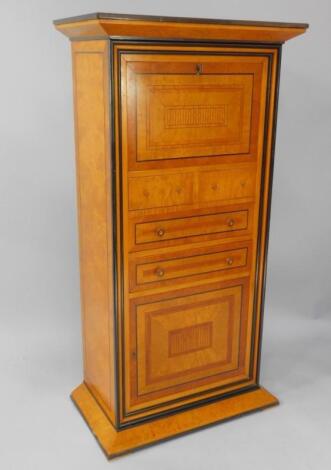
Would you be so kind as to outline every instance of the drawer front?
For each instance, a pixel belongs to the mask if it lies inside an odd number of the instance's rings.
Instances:
[[[250,265],[251,249],[250,243],[241,243],[229,245],[220,245],[203,247],[188,250],[183,247],[180,251],[174,250],[165,254],[155,254],[149,255],[144,252],[137,255],[132,255],[130,259],[130,291],[145,288],[153,288],[165,285],[177,285],[180,283],[203,279],[207,277],[232,275],[244,269],[248,270]]]
[[[267,58],[249,55],[242,57],[228,55],[197,55],[164,53],[151,55],[137,54],[121,54],[121,78],[125,91],[121,102],[124,128],[126,137],[124,143],[128,157],[130,169],[166,167],[170,160],[176,164],[183,165],[205,158],[216,163],[221,162],[225,157],[236,156],[247,161],[257,156],[258,142],[258,135],[263,125],[264,110],[262,96],[265,92],[267,65]]]
[[[135,224],[135,242],[137,245],[163,241],[177,240],[179,242],[188,237],[196,237],[213,234],[227,234],[230,236],[235,232],[239,232],[248,228],[249,218],[249,209],[216,213],[211,214],[165,220],[156,220],[149,222]]]
[[[232,200],[238,198],[247,198],[254,197],[255,191],[255,173],[250,169],[231,169],[233,170],[209,171],[201,171],[199,174],[199,202],[204,203],[213,201]]]
[[[184,397],[188,395],[210,390],[214,386],[226,386],[239,380],[245,379],[248,341],[246,328],[247,322],[247,300],[248,278],[210,285],[207,292],[182,292],[182,294],[168,294],[168,298],[156,299],[152,297],[139,298],[131,302],[130,317],[130,344],[128,348],[133,359],[127,372],[130,376],[131,385],[127,411],[139,410],[156,401],[162,405],[179,393]]]
[[[129,209],[134,210],[155,208],[191,204],[194,202],[194,177],[193,173],[185,173],[183,174],[157,175],[142,177],[129,177]]]
[[[198,169],[193,172],[188,172],[138,177],[129,177],[129,210],[137,210],[195,204],[202,204],[217,201],[231,202],[240,199],[254,198],[255,192],[255,185],[256,171],[254,166],[241,168],[236,166],[237,168],[208,171],[202,169]]]

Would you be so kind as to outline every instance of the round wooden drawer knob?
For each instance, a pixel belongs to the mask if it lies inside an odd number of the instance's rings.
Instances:
[[[228,265],[232,265],[233,263],[233,259],[229,257],[229,258],[226,259],[226,261]]]
[[[165,234],[165,230],[162,228],[158,228],[156,232],[159,237],[161,237]]]
[[[231,219],[228,221],[228,226],[231,227],[233,227],[235,222],[233,221],[235,220]]]
[[[161,268],[157,268],[156,271],[157,276],[161,277],[165,276],[163,275],[165,274],[163,269]]]

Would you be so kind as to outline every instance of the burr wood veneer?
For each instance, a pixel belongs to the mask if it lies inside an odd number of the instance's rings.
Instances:
[[[187,19],[96,14],[56,21],[55,26],[72,40],[74,94],[84,357],[84,382],[72,393],[72,398],[109,457],[219,421],[277,404],[277,399],[259,385],[259,371],[263,306],[281,46],[284,41],[304,32],[308,25],[297,24]]]

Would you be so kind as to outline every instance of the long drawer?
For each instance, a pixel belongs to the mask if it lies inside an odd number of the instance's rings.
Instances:
[[[250,269],[251,261],[251,242],[239,242],[228,244],[217,244],[196,248],[185,249],[184,247],[180,249],[173,249],[165,253],[159,253],[149,254],[145,252],[131,255],[130,260],[130,290],[132,291],[153,288],[161,286],[170,286],[181,284],[193,280],[199,280],[207,278],[224,278],[231,274],[237,274]]]
[[[248,204],[246,205],[212,209],[210,213],[200,212],[192,216],[186,216],[174,213],[170,214],[156,214],[151,216],[137,217],[130,218],[130,229],[129,233],[130,251],[143,250],[154,248],[177,245],[199,241],[204,241],[222,238],[234,238],[238,236],[245,235],[249,233],[251,229],[253,214],[253,206]]]

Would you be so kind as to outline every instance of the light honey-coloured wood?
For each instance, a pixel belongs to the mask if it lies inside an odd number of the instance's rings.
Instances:
[[[228,232],[246,229],[248,225],[248,210],[236,211],[222,212],[218,214],[204,215],[190,217],[170,219],[143,223],[137,223],[135,229],[135,239],[138,244],[158,241],[178,239],[206,234]]]
[[[130,399],[127,404],[127,411],[140,409],[149,404],[173,400],[179,393],[182,396],[237,382],[246,378],[245,360],[248,341],[246,331],[247,315],[246,302],[248,282],[244,279],[214,285],[206,289],[174,296],[171,292],[158,301],[154,298],[145,296],[132,302],[131,312],[132,318],[131,327],[132,333],[129,353],[131,357],[131,367],[128,373],[128,381],[131,385]],[[173,352],[177,347],[177,353]]]
[[[129,176],[129,210],[136,210],[166,207],[182,206],[196,204],[203,205],[201,204],[219,201],[225,201],[229,203],[233,202],[237,199],[247,199],[255,197],[255,176],[256,170],[255,166],[241,168],[238,164],[234,169],[229,170],[223,169],[210,171],[200,168],[196,169],[191,172],[181,173],[174,173],[171,171],[164,171],[159,175],[155,174],[152,176]]]
[[[280,43],[304,33],[309,25],[300,23],[295,24],[264,22],[249,22],[220,20],[216,22],[192,19],[188,22],[179,18],[138,17],[127,15],[111,15],[96,14],[90,19],[81,18],[63,21],[59,20],[55,22],[56,28],[71,39],[78,38],[117,36],[168,39],[190,39],[240,41]]]
[[[237,162],[229,159],[227,154],[222,155],[222,151],[200,158],[186,156],[183,160],[191,160],[191,164],[183,167],[175,166],[176,172],[172,167],[177,158],[139,161],[132,145],[137,139],[134,128],[135,101],[131,95],[136,73],[141,72],[147,75],[173,74],[180,66],[182,71],[195,76],[195,88],[204,82],[205,75],[196,75],[188,48],[182,49],[183,54],[176,55],[174,70],[169,70],[168,62],[175,56],[148,54],[152,50],[156,52],[158,47],[144,46],[146,54],[121,54],[121,99],[120,103],[122,140],[121,144],[122,185],[129,188],[122,196],[124,217],[123,224],[125,234],[130,228],[129,221],[134,217],[140,217],[143,222],[148,222],[149,216],[169,218],[175,209],[193,211],[197,208],[205,214],[212,205],[220,204],[216,212],[221,211],[222,204],[228,206],[238,201],[248,204],[253,204],[253,217],[250,227],[253,243],[252,256],[255,260],[258,223],[260,181],[256,176],[261,172],[264,118],[268,72],[268,60],[264,57],[250,55],[236,56],[223,58],[220,54],[222,47],[215,52],[215,57],[204,59],[202,55],[197,56],[206,66],[206,73],[226,73],[227,68],[233,72],[239,74],[245,71],[255,74],[254,100],[248,88],[245,92],[254,103],[254,111],[251,116],[251,153],[235,156],[245,158]],[[133,393],[135,379],[128,371],[133,370],[134,354],[131,354],[130,336],[134,334],[137,313],[132,314],[132,302],[128,293],[131,272],[128,240],[125,236],[123,240],[124,254],[124,286],[124,316],[122,324],[124,331],[123,364],[125,391],[123,422],[151,414],[145,404],[145,411],[139,403],[131,406],[129,400],[130,396],[137,400]],[[165,395],[156,391],[147,396],[149,406],[161,411],[175,407],[179,399],[184,404],[190,403],[192,399],[182,385],[174,391],[168,389]],[[249,286],[243,302],[248,308],[242,340],[249,343],[256,333],[253,306],[255,264],[251,264],[247,279]],[[244,368],[236,383],[228,377],[223,383],[222,393],[248,386],[255,380],[250,374],[250,363],[257,360],[258,349],[245,348],[243,353],[244,357]],[[217,389],[192,381],[189,388],[197,390],[196,402],[201,396],[208,397],[217,394]],[[158,296],[169,295],[165,289],[158,289],[152,283],[147,287]],[[191,286],[187,287],[189,293],[193,293],[198,287],[191,276]],[[164,230],[162,226],[156,228],[157,236]],[[193,239],[182,239],[180,243],[193,242]],[[207,235],[211,236],[212,227],[207,226]],[[208,284],[208,279],[203,279],[205,289]],[[135,295],[132,299],[138,303],[140,299]],[[224,277],[220,281],[220,287],[225,281]],[[136,413],[129,417],[129,410]],[[246,128],[244,119],[241,128]],[[209,284],[214,279],[210,275]],[[173,296],[181,295],[174,291]],[[146,243],[144,249],[149,249]],[[231,236],[230,230],[226,235]],[[167,118],[165,113],[164,122]]]
[[[128,124],[127,149],[131,170],[139,170],[169,166],[168,159],[181,160],[176,164],[201,165],[208,163],[223,163],[225,156],[235,155],[237,159],[243,156],[242,161],[251,161],[257,158],[256,154],[259,134],[260,117],[263,112],[263,101],[261,95],[266,72],[265,67],[267,61],[265,57],[257,56],[240,57],[221,55],[215,51],[215,56],[185,54],[177,55],[121,54],[122,95],[125,101]]]
[[[252,254],[252,245],[250,241],[228,243],[217,240],[207,243],[197,244],[186,249],[181,246],[170,248],[139,252],[131,253],[130,258],[130,292],[133,297],[137,296],[138,292],[149,291],[151,282],[154,291],[158,288],[167,289],[171,287],[191,285],[195,282],[202,281],[223,280],[240,276],[249,275],[251,270]]]
[[[153,421],[117,432],[99,406],[84,383],[72,392],[72,398],[108,458],[112,459],[122,454],[174,437],[249,413],[253,411],[262,410],[278,404],[278,400],[266,390],[262,388],[241,394],[240,401],[234,397],[164,418],[160,420]]]
[[[253,214],[253,204],[231,205],[199,208],[197,205],[185,210],[176,207],[168,208],[158,208],[157,210],[145,211],[130,211],[129,216],[129,252],[151,249],[159,249],[185,243],[197,243],[201,241],[218,240],[223,240],[229,237],[234,239],[242,237],[247,238],[252,230]]]
[[[146,257],[142,263],[136,265],[136,283],[140,285],[171,280],[180,279],[184,277],[238,268],[247,265],[247,248],[232,249],[220,251],[213,250],[211,253],[205,253],[200,255],[196,254],[192,256],[176,256],[172,259],[165,261],[163,257],[160,261],[147,262]]]
[[[77,186],[79,219],[84,365],[84,383],[73,392],[73,399],[109,457],[243,413],[277,404],[277,399],[259,387],[259,364],[274,145],[280,51],[280,43],[303,32],[308,25],[132,17],[99,14],[56,23],[56,27],[72,38],[76,142]],[[198,43],[179,40],[210,40]]]
[[[72,48],[75,113],[76,144],[77,192],[80,234],[81,301],[82,307],[84,362],[84,378],[109,414],[113,422],[115,422],[114,347],[113,295],[112,252],[112,214],[110,193],[111,189],[109,147],[109,115],[106,102],[109,91],[108,45],[106,41],[91,41],[87,44],[74,43]]]

